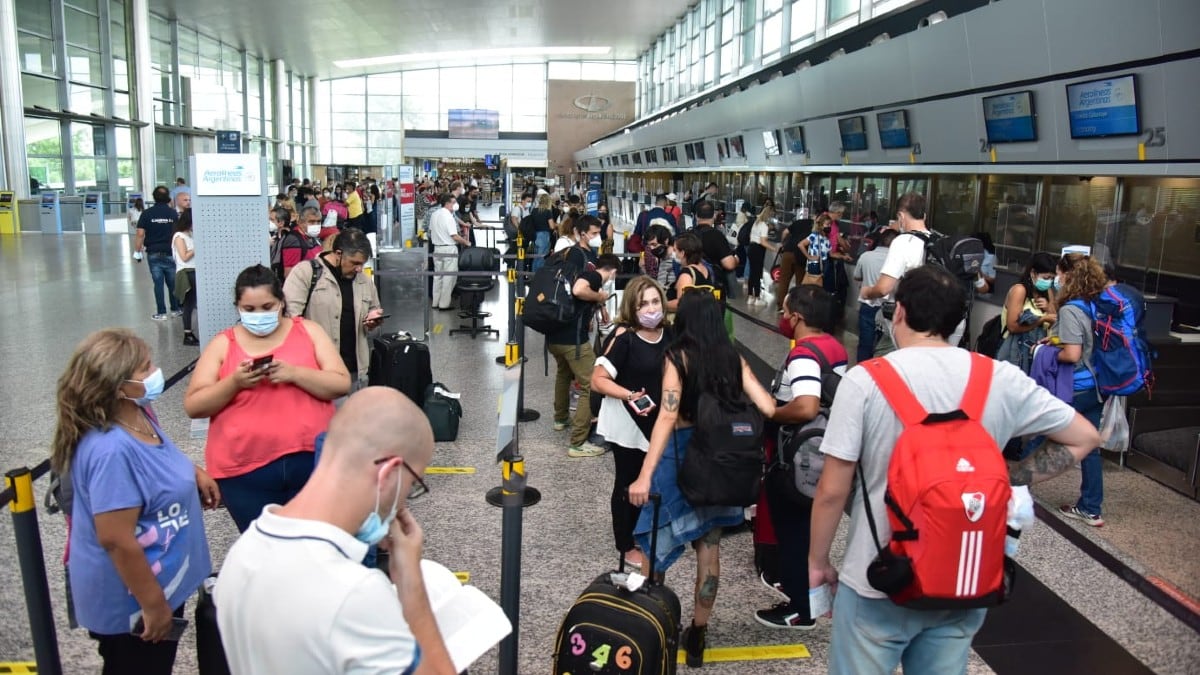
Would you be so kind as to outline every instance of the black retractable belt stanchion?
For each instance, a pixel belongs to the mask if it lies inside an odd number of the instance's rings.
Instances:
[[[523,238],[519,234],[516,240],[517,252],[517,260],[511,263],[507,276],[509,295],[508,338],[510,343],[514,341],[516,316],[515,305],[519,292],[517,284],[518,275],[517,270],[524,258]],[[498,365],[506,365],[506,355],[499,355],[495,360]]]
[[[35,658],[38,670],[43,675],[62,675],[62,670],[40,535],[33,488],[33,473],[27,467],[7,472],[6,478],[14,493],[14,498],[10,504],[22,582],[34,646]]]

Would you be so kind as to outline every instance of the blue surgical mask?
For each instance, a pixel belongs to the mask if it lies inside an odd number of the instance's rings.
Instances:
[[[1053,287],[1055,291],[1061,290],[1062,284],[1061,277],[1056,277],[1053,281]]]
[[[161,368],[157,368],[144,380],[140,382],[143,386],[145,390],[143,396],[135,399],[130,399],[138,406],[144,407],[157,399],[163,393],[165,383],[163,373]],[[139,382],[138,380],[127,380],[133,382]]]
[[[380,491],[377,490],[375,507],[366,518],[355,535],[356,539],[369,545],[374,545],[387,536],[390,524],[397,514],[400,494],[400,482],[398,478],[395,496],[389,513],[385,518],[381,518],[378,513],[380,501]]]
[[[1055,280],[1042,278],[1034,279],[1034,286],[1038,291],[1045,292],[1049,291],[1055,284]]]
[[[242,325],[251,333],[260,337],[264,337],[274,332],[279,326],[280,316],[278,311],[258,312],[250,312],[240,311],[239,313]]]

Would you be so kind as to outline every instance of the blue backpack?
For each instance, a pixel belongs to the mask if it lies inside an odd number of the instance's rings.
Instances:
[[[1145,338],[1143,323],[1146,309],[1144,300],[1136,290],[1124,284],[1104,288],[1094,302],[1086,303],[1081,300],[1073,300],[1068,303],[1080,308],[1091,318],[1093,329],[1093,347],[1091,362],[1095,385],[1103,395],[1131,396],[1152,385],[1153,377],[1150,367],[1152,352]],[[1077,372],[1076,389],[1086,388],[1081,380],[1092,380],[1091,373]]]

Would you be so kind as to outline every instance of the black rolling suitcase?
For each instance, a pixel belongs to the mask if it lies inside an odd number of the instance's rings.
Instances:
[[[673,675],[676,671],[681,609],[677,595],[665,585],[654,583],[653,566],[661,501],[658,495],[652,495],[654,514],[646,582],[635,592],[614,583],[614,575],[623,574],[625,565],[622,554],[619,572],[604,573],[585,589],[569,610],[557,634],[553,672],[557,675],[600,673],[628,675]]]
[[[433,381],[428,345],[404,334],[390,334],[374,338],[368,376],[370,386],[386,386],[399,390],[410,398],[418,407],[422,405],[426,389]]]

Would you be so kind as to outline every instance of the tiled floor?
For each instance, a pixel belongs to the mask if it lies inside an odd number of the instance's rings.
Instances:
[[[178,322],[153,323],[149,278],[144,268],[128,262],[125,236],[45,238],[32,235],[0,239],[0,278],[5,300],[0,310],[0,468],[35,464],[45,457],[53,425],[55,380],[74,345],[88,332],[111,324],[131,327],[149,340],[157,361],[168,376],[198,356],[198,348],[182,347]],[[1032,583],[1018,587],[1019,598],[995,612],[976,642],[970,673],[1115,673],[1151,671],[1163,674],[1194,674],[1200,659],[1200,637],[1046,527],[1039,525],[1023,539],[1020,561]],[[521,447],[528,463],[529,481],[543,492],[543,502],[524,513],[520,673],[547,673],[557,623],[585,583],[616,563],[607,512],[612,480],[612,458],[571,459],[566,456],[566,436],[551,430],[552,380],[542,375],[541,342],[534,335],[528,343],[526,406],[542,412],[542,420],[521,426]],[[427,534],[427,555],[456,570],[470,572],[472,582],[494,598],[499,596],[501,512],[485,503],[482,495],[500,480],[495,462],[496,408],[502,369],[492,360],[504,350],[496,338],[449,337],[444,330],[431,338],[435,378],[462,394],[466,412],[457,442],[439,445],[435,465],[475,467],[476,474],[428,476],[433,495],[412,505]],[[721,587],[710,634],[711,646],[735,646],[804,643],[813,655],[805,660],[726,663],[706,666],[706,673],[825,673],[829,630],[824,620],[810,633],[782,633],[759,626],[749,614],[773,601],[754,577],[749,534],[737,534],[724,539]],[[0,662],[33,659],[7,517],[0,522]],[[86,634],[66,629],[60,564],[65,529],[60,518],[40,515],[63,660],[68,673],[97,672],[99,660]],[[1141,535],[1167,548],[1178,527],[1174,509],[1157,510],[1157,493],[1133,474],[1110,481],[1110,518],[1119,519],[1126,491],[1145,493],[1144,500],[1128,500],[1130,509],[1148,508]],[[167,433],[196,459],[202,456],[202,445],[188,438],[190,425],[181,409],[182,384],[167,392],[156,406]],[[739,318],[738,340],[767,364],[777,363],[787,346],[784,340]],[[227,512],[208,513],[204,522],[217,566],[236,535]],[[667,575],[689,615],[694,559],[687,554]],[[176,673],[197,672],[191,634],[182,641]],[[494,650],[470,672],[496,673]],[[1071,477],[1045,486],[1043,496],[1073,488]],[[506,330],[505,308],[494,306],[493,325]],[[1192,555],[1190,578],[1198,577]],[[1149,547],[1136,542],[1114,546]],[[503,286],[489,297],[502,298]],[[773,324],[769,310],[760,311]]]

